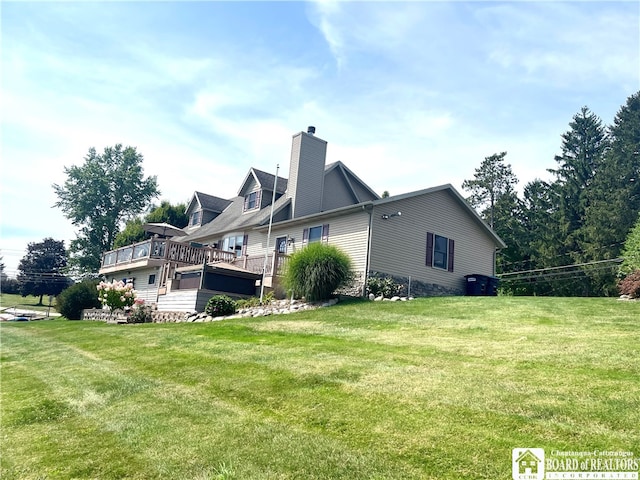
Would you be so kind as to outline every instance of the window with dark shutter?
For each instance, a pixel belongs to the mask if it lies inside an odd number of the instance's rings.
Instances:
[[[329,224],[324,224],[322,227],[322,239],[321,237],[322,242],[326,243],[328,242],[329,232]]]
[[[426,259],[426,264],[428,267],[439,268],[452,272],[454,271],[454,261],[455,243],[452,239],[435,234],[431,232],[427,232]]]

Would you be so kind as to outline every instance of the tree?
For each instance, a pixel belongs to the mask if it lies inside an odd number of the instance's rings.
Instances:
[[[153,198],[159,195],[156,176],[144,178],[142,165],[144,157],[133,147],[123,148],[120,143],[114,147],[106,147],[101,155],[94,148],[90,148],[82,166],[65,167],[64,171],[67,177],[63,185],[52,185],[59,200],[56,204],[79,230],[70,247],[70,263],[79,273],[97,271],[100,266],[101,253],[112,248],[114,239],[123,223],[143,211]]]
[[[44,295],[58,295],[70,284],[63,272],[67,264],[66,252],[63,241],[58,241],[46,237],[41,243],[29,243],[26,254],[21,260],[18,267],[18,280],[22,296],[32,295],[40,297],[38,304],[42,305],[42,299]]]
[[[502,152],[485,158],[479,167],[475,171],[474,180],[465,180],[462,185],[462,188],[471,192],[471,196],[467,199],[472,206],[477,209],[482,207],[481,214],[489,224],[492,229],[494,228],[495,212],[495,206],[500,196],[507,194],[511,195],[513,188],[519,182],[511,169],[511,165],[503,163],[507,152]]]
[[[585,225],[586,215],[591,206],[589,192],[593,185],[595,176],[602,164],[604,154],[608,146],[608,136],[600,118],[584,106],[572,119],[569,130],[562,135],[561,154],[554,157],[559,167],[548,171],[556,175],[556,180],[552,186],[557,200],[558,211],[557,220],[559,225],[560,241],[554,245],[553,257],[561,260],[561,265],[581,264],[597,260],[592,252],[588,252]],[[556,293],[566,295],[603,295],[601,287],[602,280],[598,275],[594,276],[585,268],[564,282],[557,282],[554,286]]]
[[[640,216],[635,225],[626,238],[622,252],[623,261],[620,267],[620,273],[622,276],[626,276],[640,269]]]
[[[602,164],[594,176],[592,185],[587,194],[589,201],[589,208],[586,213],[584,225],[585,249],[593,258],[604,259],[619,258],[623,243],[637,220],[640,209],[640,91],[628,98],[626,104],[619,110],[609,131],[610,145],[603,157]],[[613,291],[613,281],[610,287]]]
[[[189,218],[186,213],[186,204],[182,203],[174,205],[164,199],[158,207],[154,207],[144,218],[135,218],[127,222],[125,227],[115,238],[113,248],[117,248],[143,241],[148,236],[143,229],[143,223],[160,223],[165,222],[170,224],[179,228],[183,228],[189,224]]]
[[[143,223],[142,219],[138,218],[127,221],[124,229],[117,234],[114,240],[113,247],[115,249],[136,243],[143,241],[148,236],[142,227]]]
[[[179,228],[183,228],[187,226],[189,222],[189,218],[186,213],[187,205],[183,203],[172,205],[169,201],[163,200],[159,206],[152,209],[150,213],[146,217],[145,221],[151,223],[160,223],[165,222]]]

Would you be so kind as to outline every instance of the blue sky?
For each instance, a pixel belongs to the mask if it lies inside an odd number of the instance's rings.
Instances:
[[[462,2],[332,2],[15,2],[1,2],[2,139],[0,252],[11,276],[29,243],[48,237],[68,241],[75,236],[73,227],[56,207],[52,184],[64,182],[63,167],[81,163],[90,147],[102,148],[118,143],[135,146],[145,157],[145,174],[157,176],[163,199],[186,203],[195,189],[226,198],[235,195],[250,166],[273,172],[277,163],[287,177],[291,135],[313,124],[319,137],[328,141],[328,162],[341,160],[378,193],[387,190],[393,195],[449,182],[458,189],[485,157],[504,150],[522,186],[537,177],[546,178],[572,116],[585,104],[609,124],[626,98],[640,89],[640,2]]]

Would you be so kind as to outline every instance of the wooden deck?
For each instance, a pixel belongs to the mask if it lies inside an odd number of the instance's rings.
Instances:
[[[111,269],[115,267],[126,266],[147,260],[160,260],[180,265],[194,265],[219,261],[231,263],[236,259],[234,252],[224,251],[210,247],[177,242],[164,239],[152,239],[124,247],[104,253],[102,258],[101,269]]]

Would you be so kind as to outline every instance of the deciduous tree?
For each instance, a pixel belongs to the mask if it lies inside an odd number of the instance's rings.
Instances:
[[[143,223],[168,223],[179,228],[183,228],[188,225],[189,219],[186,213],[186,204],[182,203],[174,205],[164,199],[158,207],[154,207],[145,217],[133,219],[127,222],[125,228],[115,237],[113,248],[117,248],[142,241],[147,237],[143,229]]]
[[[32,295],[40,297],[38,304],[42,304],[43,295],[58,295],[69,285],[69,281],[63,272],[67,264],[66,252],[63,241],[57,241],[51,238],[46,238],[41,242],[28,244],[27,253],[21,260],[18,267],[18,281],[20,285],[20,291],[22,296]]]
[[[111,249],[116,235],[125,221],[142,212],[152,199],[159,195],[156,177],[144,177],[143,166],[143,156],[133,147],[124,147],[119,144],[113,147],[107,147],[101,155],[94,148],[90,149],[81,166],[64,167],[67,178],[63,185],[52,185],[59,200],[56,204],[79,230],[70,247],[71,256],[70,263],[79,273],[88,272],[96,272],[100,266],[101,252]]]

